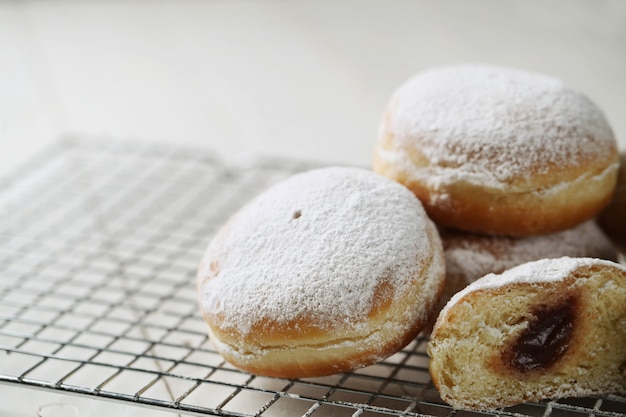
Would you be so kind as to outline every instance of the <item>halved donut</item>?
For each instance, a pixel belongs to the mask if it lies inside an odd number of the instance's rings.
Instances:
[[[456,408],[479,409],[494,409],[528,401],[612,393],[626,393],[626,267],[613,262],[590,258],[571,258],[566,257],[530,262],[511,269],[499,275],[491,274],[476,281],[454,296],[439,315],[429,343],[430,372],[443,400]]]

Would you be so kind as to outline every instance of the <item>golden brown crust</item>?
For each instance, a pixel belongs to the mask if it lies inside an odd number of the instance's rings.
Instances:
[[[605,231],[620,247],[622,251],[626,253],[626,151],[622,151],[620,155],[620,167],[615,192],[612,199],[606,208],[602,211],[598,217],[598,222]]]
[[[430,218],[441,226],[470,232],[516,236],[529,236],[555,232],[567,229],[595,217],[610,201],[616,184],[618,155],[616,147],[607,159],[588,161],[585,165],[569,167],[552,166],[540,173],[531,173],[526,177],[511,182],[507,188],[503,189],[462,180],[447,184],[439,184],[435,190],[426,177],[415,175],[416,170],[429,169],[432,165],[417,148],[404,146],[388,131],[377,146],[374,158],[374,171],[396,180],[409,188],[422,202]],[[404,153],[413,165],[397,164],[393,160],[380,156],[389,151]]]
[[[595,217],[608,203],[615,187],[618,163],[617,142],[605,116],[585,95],[550,77],[504,68],[481,66],[459,66],[438,68],[423,72],[410,79],[394,93],[381,120],[373,164],[374,170],[407,186],[422,202],[429,216],[440,226],[476,233],[522,236],[540,235],[567,229]]]
[[[367,315],[367,321],[361,323],[367,328],[365,332],[347,328],[328,333],[319,323],[305,316],[289,322],[276,322],[262,318],[252,330],[244,334],[233,328],[225,327],[223,319],[203,312],[204,319],[209,325],[210,336],[216,348],[225,359],[240,369],[256,374],[276,377],[291,378],[323,376],[355,369],[370,365],[398,351],[413,340],[436,313],[435,307],[443,288],[444,277],[443,254],[438,233],[434,225],[427,226],[428,239],[432,246],[430,258],[423,261],[423,266],[411,287],[400,297],[390,298],[396,291],[390,288],[392,280],[382,278],[376,294],[372,309]],[[425,312],[416,318],[413,313],[417,309]],[[422,300],[424,305],[415,306],[415,300]],[[198,281],[201,286],[206,277]]]

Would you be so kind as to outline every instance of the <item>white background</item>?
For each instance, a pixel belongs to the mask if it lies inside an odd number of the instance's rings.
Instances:
[[[227,158],[247,151],[290,157],[369,165],[380,115],[393,90],[414,73],[433,66],[467,62],[506,65],[558,76],[588,94],[606,113],[621,143],[626,145],[626,2],[618,0],[502,1],[303,0],[115,1],[8,1],[0,3],[0,174],[48,142],[68,134],[172,142],[212,148]]]
[[[0,176],[58,138],[69,135],[168,142],[209,148],[228,159],[246,152],[369,166],[380,116],[392,91],[414,73],[433,66],[467,62],[505,65],[558,76],[586,93],[605,111],[623,148],[626,142],[626,2],[593,0],[515,1],[302,0],[116,1],[0,1]],[[77,397],[57,398],[48,394],[0,386],[4,415],[34,416],[40,406],[61,401],[78,405],[82,415],[104,414],[110,403],[86,403]],[[114,409],[117,415],[152,415],[152,411],[123,407]]]

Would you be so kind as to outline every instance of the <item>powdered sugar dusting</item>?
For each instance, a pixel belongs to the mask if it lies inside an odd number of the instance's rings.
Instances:
[[[497,67],[465,65],[439,68],[418,74],[398,89],[391,101],[392,110],[385,127],[405,146],[418,147],[436,171],[428,174],[432,181],[455,182],[460,175],[464,180],[494,186],[502,186],[513,179],[524,178],[531,172],[540,174],[554,166],[576,166],[590,159],[607,158],[614,152],[616,144],[611,128],[601,111],[587,97],[555,78],[523,71]]]
[[[457,303],[469,293],[492,288],[498,288],[515,283],[528,284],[559,281],[565,279],[575,270],[581,267],[591,267],[597,265],[605,265],[620,268],[626,271],[626,267],[611,261],[594,258],[582,257],[561,257],[559,258],[547,258],[525,263],[509,269],[500,274],[489,274],[472,283],[454,295],[441,312],[440,317],[446,315],[451,306]]]
[[[419,201],[404,187],[373,172],[355,168],[326,168],[296,175],[266,191],[244,207],[209,245],[199,277],[211,276],[211,267],[219,271],[216,277],[206,280],[201,288],[202,305],[206,313],[228,317],[226,325],[246,334],[261,316],[277,321],[289,321],[311,316],[324,327],[357,326],[372,308],[373,295],[383,276],[394,280],[393,285],[399,292],[411,282],[432,250],[426,231],[427,218]]]
[[[481,236],[450,232],[442,232],[442,239],[444,246],[446,262],[446,273],[461,276],[465,279],[464,284],[468,284],[489,273],[500,273],[510,268],[526,262],[547,258],[556,258],[564,256],[577,257],[589,257],[600,258],[615,261],[617,257],[616,249],[594,221],[590,220],[576,227],[560,232],[545,235],[522,238],[516,238],[500,236]]]

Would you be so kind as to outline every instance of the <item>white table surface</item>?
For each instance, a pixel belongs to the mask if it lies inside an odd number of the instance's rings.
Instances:
[[[0,175],[4,175],[61,136],[78,135],[176,143],[210,148],[226,159],[248,152],[345,164],[369,165],[380,115],[392,91],[412,74],[432,66],[467,62],[506,65],[558,76],[585,92],[605,111],[623,148],[626,144],[626,2],[619,0],[496,1],[306,0],[291,2],[281,0],[87,1],[21,1],[0,2]],[[60,403],[76,406],[79,416],[104,414],[115,411],[116,415],[155,415],[154,411],[0,385],[0,398],[4,415],[35,416],[41,406]]]

